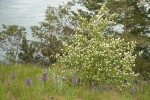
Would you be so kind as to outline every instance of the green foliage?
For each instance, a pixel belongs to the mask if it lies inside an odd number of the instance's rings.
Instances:
[[[0,32],[0,39],[1,37],[0,44],[0,48],[2,49],[2,53],[4,53],[4,55],[7,61],[11,63],[14,63],[18,61],[18,55],[20,51],[20,45],[22,44],[22,40],[27,37],[25,37],[26,32],[24,27],[20,27],[16,25],[11,25],[5,26],[7,25],[2,25],[3,30]]]
[[[93,0],[95,1],[87,0],[80,0],[76,2],[83,4],[89,11],[96,11],[98,14],[98,11],[99,13],[98,8],[99,10],[101,5],[99,5],[105,1],[106,0]]]
[[[20,46],[20,51],[18,55],[19,61],[23,63],[34,63],[35,61],[35,54],[34,56],[35,52],[35,48],[33,43],[35,42],[33,42],[29,43],[28,39],[27,41],[26,38],[23,38],[22,40],[22,44]]]
[[[92,18],[88,23],[85,18],[81,18],[83,23],[82,23],[80,27],[79,26],[77,32],[74,36],[73,34],[72,37],[69,42],[70,43],[64,43],[64,50],[65,54],[61,58],[60,56],[59,62],[63,65],[65,69],[72,69],[76,70],[78,74],[82,81],[87,80],[88,80],[88,82],[96,81],[99,83],[106,84],[110,84],[123,83],[123,81],[129,77],[136,76],[132,70],[132,67],[135,66],[135,60],[136,56],[134,55],[133,54],[135,46],[135,42],[127,42],[127,43],[123,40],[119,38],[115,38],[111,35],[106,35],[108,31],[108,30],[114,23],[113,21],[114,15],[108,15],[108,11],[105,6],[103,6],[98,15],[97,19]],[[83,34],[88,31],[90,33],[88,34],[90,38],[88,38]]]
[[[130,33],[136,35],[141,34],[139,35],[144,34],[145,34],[149,33],[150,29],[149,31],[149,13],[148,9],[150,8],[145,7],[145,4],[148,4],[148,1],[134,0],[92,0],[94,1],[88,0],[78,0],[81,2],[78,2],[84,5],[82,6],[84,6],[90,11],[94,14],[97,14],[99,10],[102,6],[102,4],[106,3],[107,8],[109,9],[109,13],[112,14],[115,12],[116,13],[119,15],[115,20],[116,20],[118,24],[122,24],[123,25],[127,24],[127,29],[129,34]],[[125,23],[123,22],[126,21]],[[125,14],[126,12],[126,16]]]
[[[46,11],[45,16],[46,18],[44,22],[41,22],[40,26],[34,26],[30,29],[32,29],[33,38],[34,36],[37,40],[36,45],[36,51],[39,56],[40,60],[42,60],[42,63],[48,65],[53,63],[56,62],[56,53],[60,54],[60,55],[62,54],[61,49],[63,48],[62,44],[62,40],[65,39],[66,39],[70,36],[69,35],[74,33],[75,25],[74,20],[73,22],[70,14],[71,12],[71,7],[73,4],[71,2],[65,5],[61,5],[58,7],[53,7],[49,6]]]
[[[150,33],[149,26],[150,22],[149,11],[149,0],[79,0],[81,4],[87,8],[91,13],[87,13],[85,12],[80,15],[85,16],[91,16],[98,13],[99,8],[101,8],[102,4],[106,3],[107,8],[109,9],[109,13],[111,14],[115,13],[114,12],[118,14],[118,18],[117,16],[115,20],[117,23],[118,24],[120,24],[124,26],[124,30],[123,28],[125,34],[120,34],[121,37],[125,39],[125,41],[129,42],[129,41],[135,41],[137,42],[136,47],[137,45],[135,52],[140,51],[144,51],[144,52],[141,58],[138,56],[136,60],[136,67],[133,69],[138,73],[140,73],[143,77],[147,79],[149,75],[148,74],[150,73],[149,66],[150,62],[149,57],[150,53],[149,46],[150,39],[147,38],[149,38],[148,35]],[[85,15],[84,13],[85,13],[87,14]],[[82,12],[81,10],[80,12]],[[87,17],[89,18],[91,17]],[[130,40],[128,41],[126,40]]]
[[[46,28],[43,32],[42,29],[42,28],[37,26],[33,26],[35,27],[32,27],[32,31],[39,40],[35,42],[34,43],[35,47],[36,45],[36,50],[38,57],[39,55],[38,59],[39,59],[43,62],[40,62],[47,65],[48,64],[54,63],[56,61],[55,54],[57,53],[61,54],[62,44],[60,40],[54,35],[50,34],[50,35],[45,33],[44,31],[46,31]],[[42,27],[44,27],[43,25]]]
[[[138,73],[145,79],[149,79],[150,77],[149,75],[150,71],[150,66],[149,68],[150,62],[150,55],[149,42],[147,41],[150,41],[150,38],[146,36],[140,35],[127,34],[123,34],[122,36],[121,34],[121,38],[123,38],[126,42],[133,41],[133,40],[136,41],[136,47],[134,51],[135,54],[137,54],[137,53],[142,51],[143,52],[142,55],[137,57],[136,60],[135,67],[132,69],[137,73]]]
[[[30,63],[34,62],[35,47],[33,47],[33,43],[29,42],[26,38],[26,31],[24,27],[22,27],[15,25],[2,25],[3,30],[0,33],[1,35],[0,36],[2,39],[0,41],[0,46],[2,54],[5,57],[2,59],[6,59],[6,60],[5,64],[6,62],[9,63],[15,63],[19,62],[24,63]]]

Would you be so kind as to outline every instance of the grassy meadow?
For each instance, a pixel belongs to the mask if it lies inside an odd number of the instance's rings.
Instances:
[[[52,67],[46,68],[42,68],[30,65],[24,65],[18,64],[16,65],[0,65],[0,100],[150,100],[150,82],[144,81],[135,80],[134,79],[133,84],[131,84],[129,88],[120,88],[120,90],[118,90],[105,86],[94,86],[96,87],[90,86],[92,87],[82,84],[82,85],[78,83],[80,81],[72,76],[74,76],[74,75],[72,70],[66,71],[68,75],[67,74],[67,78],[65,75],[59,73],[60,69],[59,67],[51,68]]]

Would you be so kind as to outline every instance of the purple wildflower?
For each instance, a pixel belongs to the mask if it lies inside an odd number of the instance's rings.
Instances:
[[[138,80],[134,80],[134,83],[138,84]]]
[[[45,73],[42,78],[43,81],[45,82],[47,79],[47,74]]]
[[[72,84],[75,85],[78,83],[79,79],[77,77],[73,77],[75,78],[72,78]]]
[[[96,90],[98,88],[95,86],[93,86],[93,90]]]
[[[29,85],[27,86],[31,85],[32,81],[32,80],[28,78],[26,81],[26,85]]]

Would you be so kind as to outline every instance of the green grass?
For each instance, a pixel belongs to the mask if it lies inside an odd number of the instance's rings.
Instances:
[[[63,74],[62,77],[58,70],[58,68],[54,68],[44,69],[37,67],[29,65],[23,65],[19,64],[17,65],[0,65],[0,100],[149,100],[150,98],[150,92],[149,94],[150,89],[150,85],[146,82],[142,81],[142,83],[140,84],[132,84],[136,87],[137,91],[134,95],[131,95],[130,89],[127,89],[120,92],[118,92],[114,90],[110,90],[98,91],[94,90],[87,86],[72,85],[70,81],[69,80],[63,81],[62,80]],[[26,85],[26,81],[29,77],[32,81],[31,85]],[[42,79],[44,73],[47,73],[47,80],[44,82]],[[12,78],[12,76],[15,76],[15,79]],[[70,75],[70,70],[68,72]],[[59,75],[61,76],[56,76]]]

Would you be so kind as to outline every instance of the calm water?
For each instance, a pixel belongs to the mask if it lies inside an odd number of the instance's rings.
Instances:
[[[57,6],[57,5],[62,3],[63,2],[70,1],[68,0],[0,0],[0,24],[14,24],[26,26],[26,27],[29,26],[37,24],[39,22],[44,20],[44,14],[47,7],[49,5],[53,6]]]
[[[10,25],[11,24],[15,24],[19,25],[24,26],[29,30],[29,27],[35,25],[37,25],[39,21],[40,22],[44,20],[45,12],[46,9],[48,5],[54,6],[58,6],[58,4],[62,4],[62,2],[66,3],[67,1],[71,1],[69,0],[0,0],[0,28],[2,24]]]

